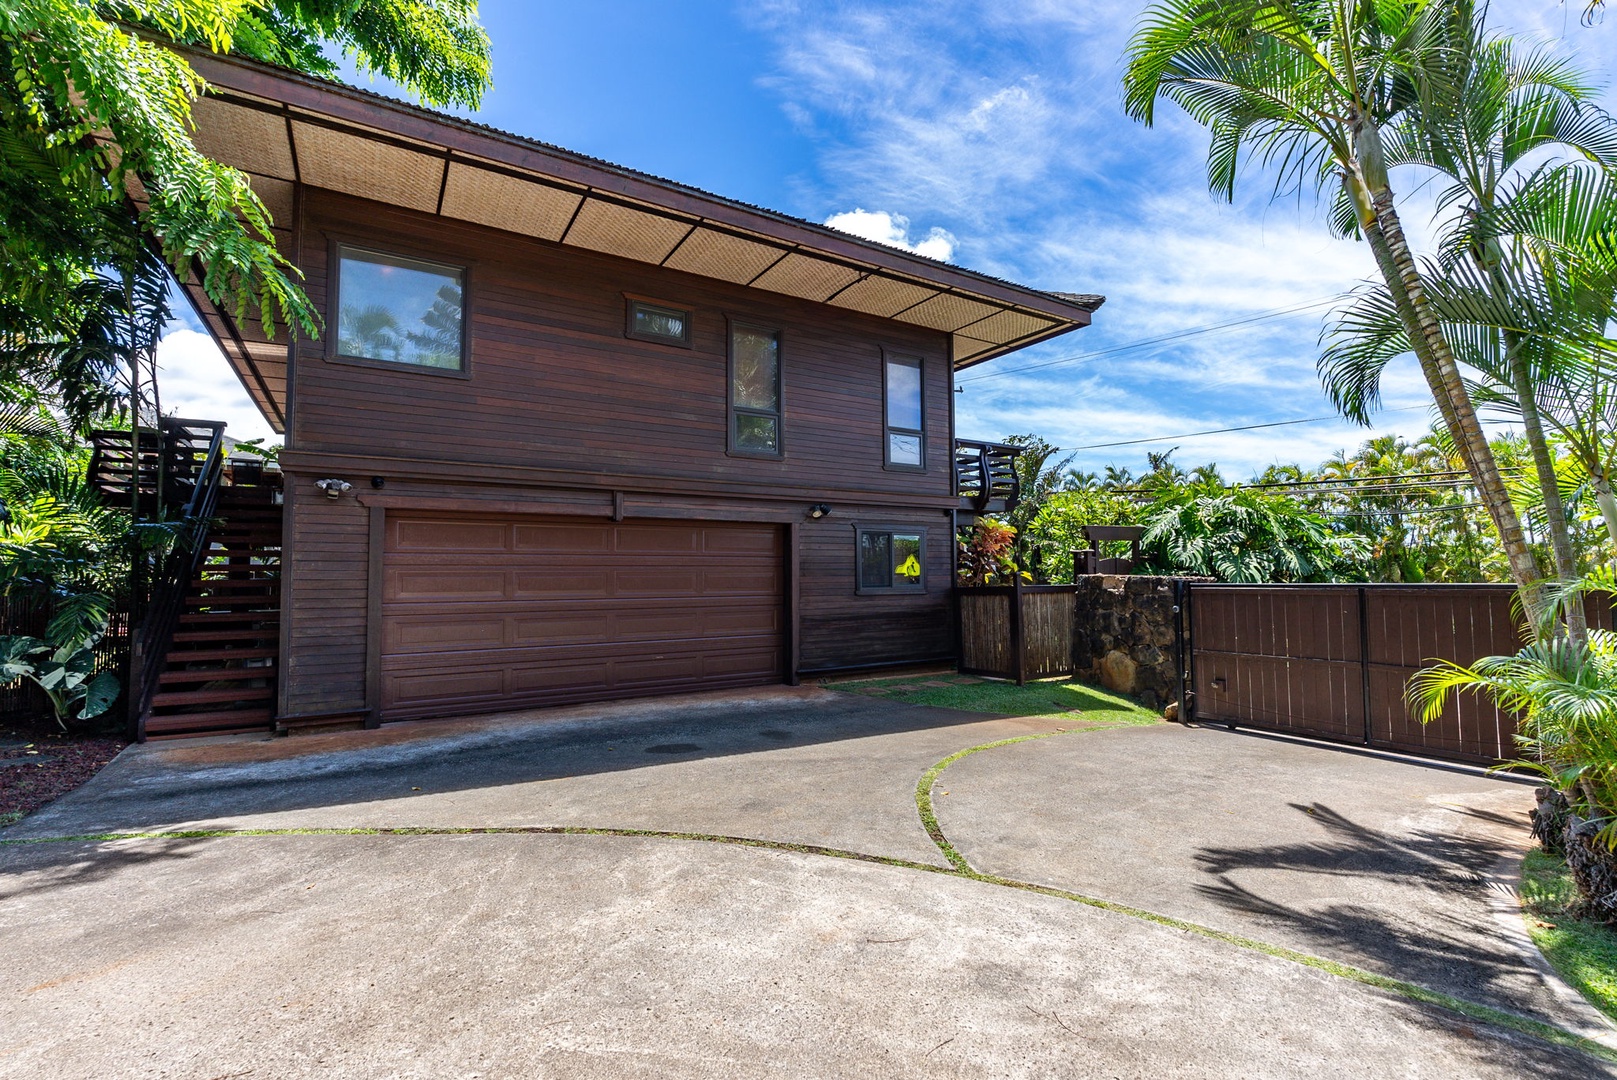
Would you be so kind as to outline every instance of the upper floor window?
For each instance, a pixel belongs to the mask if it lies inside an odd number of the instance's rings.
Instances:
[[[923,364],[920,358],[889,355],[885,359],[884,393],[886,420],[885,464],[891,467],[922,469],[925,464],[925,446],[923,412]]]
[[[691,313],[687,310],[630,298],[628,302],[628,312],[626,333],[628,337],[684,347],[690,347]]]
[[[730,450],[735,453],[777,457],[782,455],[781,406],[781,336],[779,331],[734,322],[730,329]]]
[[[456,372],[465,371],[464,298],[464,269],[346,246],[337,247],[336,300],[336,352],[338,357]]]

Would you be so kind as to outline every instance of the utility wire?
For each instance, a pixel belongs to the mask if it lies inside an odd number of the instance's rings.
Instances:
[[[1473,502],[1433,507],[1396,510],[1385,508],[1379,508],[1378,512],[1382,514],[1402,516],[1407,516],[1449,512],[1484,507],[1488,504],[1480,502]],[[1343,512],[1328,512],[1320,515],[1325,517],[1340,518],[1357,518],[1369,516],[1363,513]]]
[[[1083,353],[1048,360],[1016,368],[990,372],[959,379],[960,384],[1025,373],[1063,364],[1086,362],[1106,356],[1248,325],[1267,320],[1295,316],[1336,302],[1342,297],[1334,295],[1293,306],[1262,312],[1235,320],[1191,328],[1152,338],[1138,340]]]
[[[1078,446],[1057,448],[1061,452],[1076,452],[1086,450],[1130,446],[1226,433],[1231,433],[1344,419],[1338,413],[1327,416],[1280,421],[1200,431],[1174,435]],[[1426,409],[1430,407],[1424,404],[1383,411],[1390,412],[1402,412]]]
[[[1418,484],[1402,484],[1371,486],[1346,486],[1286,492],[1289,497],[1304,498],[1324,498],[1337,496],[1400,497],[1413,493],[1461,490],[1473,486],[1468,478]],[[1153,495],[1156,489],[1136,488],[1108,489],[1119,495]],[[1221,491],[1256,490],[1257,485],[1230,484],[1221,486]],[[1195,486],[1195,481],[1190,480],[1179,486]]]

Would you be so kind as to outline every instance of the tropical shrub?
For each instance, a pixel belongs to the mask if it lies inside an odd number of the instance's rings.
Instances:
[[[86,720],[103,714],[117,698],[121,683],[111,672],[96,673],[96,647],[106,632],[109,616],[108,598],[93,594],[81,594],[62,607],[48,627],[44,639],[23,635],[0,637],[0,683],[25,678],[35,683],[50,701],[57,724],[66,732],[69,719]]]
[[[984,586],[1010,581],[1017,573],[1014,552],[1017,533],[1014,528],[988,518],[979,518],[970,531],[963,531],[959,539],[958,570],[958,583],[964,586]]]
[[[1022,535],[1045,571],[1046,578],[1053,583],[1069,584],[1073,569],[1070,553],[1090,547],[1082,532],[1083,526],[1138,525],[1142,509],[1134,500],[1110,490],[1092,486],[1051,494]]]
[[[1353,564],[1365,556],[1364,538],[1335,532],[1328,519],[1309,512],[1290,499],[1242,489],[1175,488],[1163,491],[1143,514],[1142,554],[1150,571],[1211,577],[1221,581],[1243,583],[1334,580],[1352,572]]]
[[[1600,917],[1617,920],[1617,632],[1595,629],[1582,639],[1552,632],[1559,611],[1589,592],[1617,592],[1617,573],[1608,567],[1551,593],[1537,639],[1512,656],[1485,656],[1468,666],[1446,661],[1420,671],[1409,684],[1406,696],[1422,723],[1437,719],[1454,693],[1482,693],[1502,709],[1517,714],[1520,759],[1507,764],[1542,775],[1566,802],[1567,812],[1561,837],[1545,837],[1547,850],[1562,846],[1586,904]]]

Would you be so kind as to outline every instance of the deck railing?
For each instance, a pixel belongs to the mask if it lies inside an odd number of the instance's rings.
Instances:
[[[1020,479],[1015,466],[1016,459],[1023,451],[1022,447],[1007,444],[965,440],[955,440],[955,463],[957,492],[961,500],[961,509],[977,513],[1003,513],[1014,507],[1020,495]]]

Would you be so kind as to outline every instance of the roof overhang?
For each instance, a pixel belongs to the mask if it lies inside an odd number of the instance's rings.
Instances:
[[[243,170],[277,222],[275,241],[289,257],[296,184],[322,188],[560,244],[605,253],[949,333],[957,369],[973,365],[1087,325],[1103,297],[1035,290],[487,127],[329,81],[188,48],[184,54],[210,88],[194,105],[196,145],[208,156]],[[236,319],[209,300],[194,274],[186,289],[263,414],[278,431],[284,429],[287,371],[285,332],[275,341],[254,318]]]

